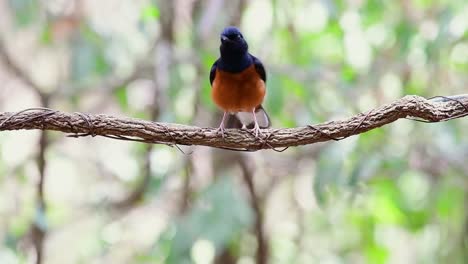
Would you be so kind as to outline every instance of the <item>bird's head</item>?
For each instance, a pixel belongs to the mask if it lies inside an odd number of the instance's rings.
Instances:
[[[239,29],[235,27],[229,26],[231,27],[226,27],[223,31],[220,36],[221,43],[220,47],[221,55],[224,56],[235,56],[244,55],[248,50],[248,45]]]

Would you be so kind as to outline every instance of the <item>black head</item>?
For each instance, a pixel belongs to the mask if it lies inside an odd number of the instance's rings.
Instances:
[[[245,55],[248,50],[248,45],[239,29],[235,27],[230,26],[225,28],[221,34],[220,38],[221,40],[220,52],[222,57],[238,56]]]

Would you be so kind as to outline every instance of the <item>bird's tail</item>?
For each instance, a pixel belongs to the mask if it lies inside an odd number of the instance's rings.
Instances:
[[[254,118],[251,112],[239,112],[234,114],[230,114],[227,119],[225,127],[228,128],[241,128],[244,126],[250,129],[254,128]],[[267,128],[271,126],[270,119],[264,108],[260,105],[255,108],[255,115],[260,128]]]

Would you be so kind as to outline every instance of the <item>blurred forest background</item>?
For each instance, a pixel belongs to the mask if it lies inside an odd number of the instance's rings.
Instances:
[[[181,147],[185,154],[176,148],[99,138],[69,139],[60,133],[35,131],[1,132],[0,138],[0,263],[260,263],[468,263],[468,122],[467,118],[438,124],[425,124],[405,120],[341,141],[287,149],[281,153],[267,151],[240,153],[201,147]],[[219,34],[226,25],[239,25],[250,45],[250,51],[263,60],[269,73],[265,107],[272,117],[273,127],[294,127],[347,117],[410,94],[429,96],[466,93],[468,86],[468,2],[464,0],[232,0],[182,0],[170,1],[134,0],[2,0],[0,6],[0,111],[17,111],[32,107],[48,107],[63,111],[99,113],[202,126],[218,126],[221,115],[210,99],[209,68],[219,54]]]

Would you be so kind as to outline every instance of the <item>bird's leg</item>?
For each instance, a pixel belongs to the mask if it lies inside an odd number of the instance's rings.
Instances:
[[[260,129],[256,116],[255,111],[255,107],[252,111],[253,116],[254,120],[254,125],[253,132],[255,133],[255,137],[257,138],[259,133],[262,134],[260,130]]]
[[[221,131],[222,137],[224,140],[224,124],[227,114],[226,110],[223,115],[223,117],[219,126],[217,130],[217,131]]]

